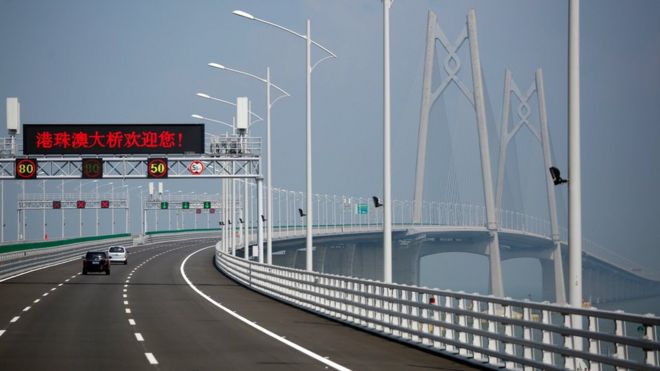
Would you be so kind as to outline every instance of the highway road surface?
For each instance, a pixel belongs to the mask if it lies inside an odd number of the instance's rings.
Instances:
[[[128,265],[113,264],[109,277],[102,273],[81,275],[81,261],[75,260],[0,281],[0,370],[346,370],[464,370],[472,367],[373,335],[314,315],[245,289],[221,274],[212,263],[214,239],[195,240],[150,244],[130,249]]]

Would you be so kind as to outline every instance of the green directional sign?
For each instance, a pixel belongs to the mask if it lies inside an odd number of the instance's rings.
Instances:
[[[190,207],[190,203],[187,201],[183,201],[181,205],[182,209],[189,209]]]
[[[169,202],[163,202],[165,201],[161,202],[160,207],[162,209],[168,209],[169,204],[167,203]]]
[[[204,201],[203,204],[203,208],[206,209],[211,209],[211,202],[209,201]]]
[[[366,203],[360,203],[356,205],[356,214],[368,214],[368,204]]]

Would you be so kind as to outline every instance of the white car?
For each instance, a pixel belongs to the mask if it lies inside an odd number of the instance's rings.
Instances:
[[[123,262],[123,264],[127,265],[127,257],[128,253],[126,249],[122,246],[111,246],[108,251],[110,258],[110,262]]]

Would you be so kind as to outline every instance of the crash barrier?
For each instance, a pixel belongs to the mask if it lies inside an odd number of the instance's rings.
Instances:
[[[215,261],[217,268],[237,282],[263,294],[315,313],[413,346],[479,363],[486,367],[516,369],[587,369],[596,370],[611,369],[660,370],[658,362],[660,347],[658,340],[660,318],[652,315],[639,315],[534,302],[395,284],[313,272],[257,263],[222,252],[220,244],[216,244]]]

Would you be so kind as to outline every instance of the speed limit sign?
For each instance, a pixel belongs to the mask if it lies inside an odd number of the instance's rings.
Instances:
[[[191,174],[195,175],[199,175],[203,173],[205,167],[202,161],[198,160],[193,160],[190,164],[188,168]]]

